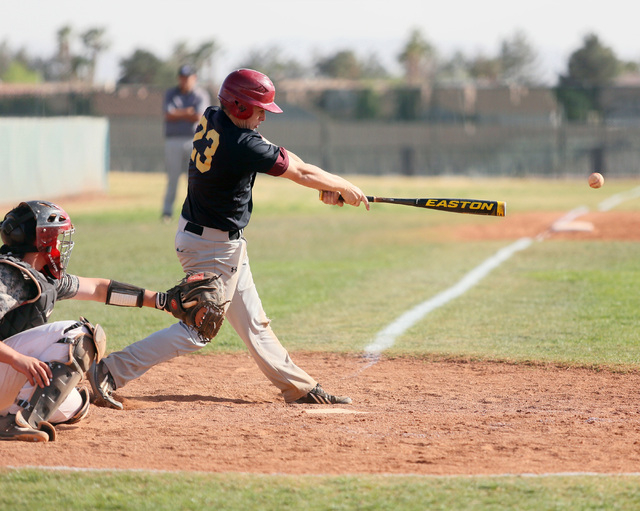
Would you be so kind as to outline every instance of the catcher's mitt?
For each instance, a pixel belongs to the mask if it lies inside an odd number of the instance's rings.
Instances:
[[[226,304],[224,290],[224,285],[219,276],[211,272],[203,272],[189,275],[181,280],[178,284],[166,292],[166,301],[163,308],[175,317],[191,327],[195,328],[204,339],[210,340],[218,333],[224,318],[224,308]]]

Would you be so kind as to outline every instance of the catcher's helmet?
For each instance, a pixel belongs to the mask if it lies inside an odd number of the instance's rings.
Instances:
[[[234,116],[240,119],[248,119],[253,113],[255,107],[261,108],[273,113],[282,113],[282,111],[274,101],[275,97],[275,88],[271,80],[265,75],[257,71],[249,69],[239,69],[227,75],[220,88],[218,97],[222,105]]]
[[[63,209],[50,202],[44,201],[30,201],[21,203],[16,207],[7,213],[0,227],[0,233],[3,245],[1,252],[22,255],[28,252],[44,252],[47,261],[45,267],[53,278],[59,279],[63,275],[68,263],[74,243],[71,239],[74,229],[69,216]]]

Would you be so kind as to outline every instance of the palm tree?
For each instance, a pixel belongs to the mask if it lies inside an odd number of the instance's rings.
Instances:
[[[425,82],[428,82],[431,77],[435,61],[435,49],[423,36],[419,29],[414,29],[411,33],[408,41],[402,52],[398,57],[399,62],[404,65],[407,84],[418,85]]]
[[[58,49],[55,61],[56,60],[58,64],[58,68],[55,73],[58,79],[65,81],[71,80],[72,74],[72,60],[70,48],[70,40],[72,33],[72,29],[68,24],[59,29],[57,33]]]
[[[92,28],[81,34],[81,39],[86,51],[87,57],[85,61],[88,69],[87,82],[92,85],[94,84],[95,72],[98,56],[101,53],[109,47],[109,43],[105,39],[105,28]]]

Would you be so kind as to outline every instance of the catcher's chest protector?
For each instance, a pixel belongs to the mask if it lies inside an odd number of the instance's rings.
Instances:
[[[49,316],[53,310],[57,296],[57,289],[46,277],[27,264],[16,258],[9,256],[0,256],[0,263],[9,264],[21,270],[25,276],[25,286],[30,286],[34,291],[34,296],[26,303],[8,312],[0,322],[0,340],[4,340],[13,335],[43,324],[47,323]]]

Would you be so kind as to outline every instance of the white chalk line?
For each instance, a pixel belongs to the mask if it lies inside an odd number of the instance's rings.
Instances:
[[[458,283],[416,306],[403,314],[384,329],[378,333],[374,341],[365,348],[365,353],[369,355],[376,355],[393,346],[397,337],[401,335],[431,312],[463,294],[478,283],[484,277],[518,251],[526,249],[533,242],[532,238],[522,238],[510,245],[501,249],[478,266],[465,275]]]
[[[413,478],[418,477],[429,479],[460,478],[471,478],[475,479],[488,478],[507,478],[511,477],[532,478],[573,477],[640,477],[640,472],[568,472],[530,473],[519,473],[477,474],[417,474],[413,473],[399,474],[391,473],[369,474],[357,473],[351,475],[356,476],[387,477],[396,478],[409,477]],[[10,465],[3,468],[16,471],[27,470],[58,471],[63,472],[96,473],[112,472],[117,473],[178,474],[204,474],[221,475],[217,472],[176,470],[107,468],[76,467],[62,466],[39,466],[35,465],[15,466]],[[269,473],[261,474],[242,472],[228,472],[225,474],[242,475],[248,475],[255,477],[282,476],[282,473]],[[324,474],[307,474],[301,476],[322,477],[338,477],[333,474]],[[301,477],[300,474],[292,477]]]
[[[364,357],[371,360],[357,372],[360,372],[377,363],[382,352],[392,347],[396,340],[400,336],[431,312],[463,294],[477,284],[493,270],[516,253],[529,247],[533,243],[533,238],[523,238],[502,249],[465,275],[458,283],[406,312],[378,333],[373,342],[366,346],[364,350]],[[597,206],[600,211],[608,211],[625,201],[640,197],[640,186],[631,190],[614,195],[603,201]],[[550,228],[542,232],[535,237],[535,241],[542,241],[549,236],[555,226],[564,223],[568,223],[589,212],[589,207],[581,206],[570,211],[554,222]]]
[[[608,211],[612,209],[620,204],[625,201],[640,197],[640,186],[631,190],[614,195],[603,201],[599,204],[598,209],[601,211]]]

